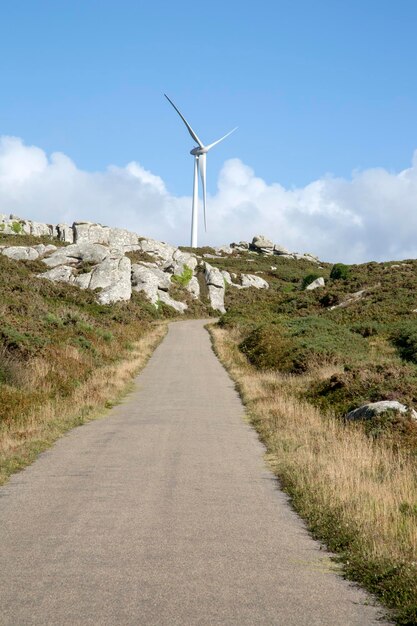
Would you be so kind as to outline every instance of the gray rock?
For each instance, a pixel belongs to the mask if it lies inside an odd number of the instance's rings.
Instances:
[[[285,255],[289,254],[289,252],[285,247],[278,245],[274,245],[274,250],[273,250],[275,255]]]
[[[49,254],[57,250],[57,246],[56,246],[52,244],[44,245],[46,244],[39,244],[32,247],[38,252],[39,256],[43,256],[47,254]]]
[[[158,300],[158,290],[162,290],[167,291],[171,285],[170,277],[158,268],[145,266],[140,264],[132,264],[132,275],[131,277],[133,290],[138,292],[143,291],[148,299],[154,304],[156,304]]]
[[[4,247],[1,251],[2,255],[14,260],[35,260],[39,257],[39,253],[36,249],[32,247],[20,246],[10,246],[8,247]]]
[[[102,304],[110,304],[119,301],[125,301],[130,300],[132,291],[131,284],[131,262],[128,257],[122,256],[124,257],[113,259],[105,259],[99,266],[107,265],[110,276],[110,285],[102,290],[98,296],[98,301]],[[93,283],[94,275],[98,268],[93,271],[93,275],[90,284],[90,288]]]
[[[303,257],[304,259],[314,263],[320,263],[320,262],[319,258],[313,255],[308,253],[304,253]]]
[[[194,275],[190,280],[188,284],[187,283],[186,288],[193,298],[198,299],[200,295],[200,286],[198,280]]]
[[[229,272],[225,270],[220,270],[226,284],[229,285],[233,285],[233,282],[231,276]]]
[[[166,291],[158,290],[158,297],[160,301],[169,306],[175,309],[177,312],[182,313],[188,308],[187,304],[177,301],[170,297],[169,295]]]
[[[231,274],[225,270],[221,270],[226,285],[239,289],[243,288],[242,285],[233,282],[233,279],[236,280],[237,276],[236,274]]]
[[[348,295],[344,301],[338,304],[329,307],[329,310],[333,310],[339,308],[344,308],[362,299],[363,296],[367,293],[367,289],[364,289],[359,291],[352,294]]]
[[[346,415],[346,419],[351,420],[355,420],[370,419],[389,410],[397,411],[402,414],[406,414],[409,410],[405,405],[397,401],[378,401],[380,402],[368,403],[350,412]],[[411,408],[410,413],[412,419],[417,420],[417,412]]]
[[[249,274],[242,274],[241,279],[242,287],[245,288],[253,287],[259,289],[268,289],[269,285],[266,281],[258,276]]]
[[[223,276],[220,270],[209,265],[206,261],[204,265],[205,269],[205,279],[207,284],[212,286],[224,289],[224,285],[225,285]]]
[[[323,277],[319,277],[308,285],[307,284],[306,290],[313,290],[317,288],[323,287],[325,286],[325,282]]]
[[[74,243],[74,232],[73,227],[68,225],[69,224],[61,223],[56,225],[55,229],[56,229],[57,238],[61,241],[70,243],[70,244]]]
[[[69,266],[61,265],[56,267],[55,267],[45,273],[37,274],[37,277],[55,282],[59,282],[74,283],[74,268]]]
[[[252,242],[251,247],[255,249],[261,249],[267,250],[271,252],[274,250],[274,243],[268,239],[263,235],[256,235],[255,237],[254,235]]]
[[[215,253],[219,255],[224,254],[229,255],[233,253],[235,251],[234,250],[231,246],[223,245],[224,246],[215,247],[214,249]]]
[[[90,288],[90,285],[92,276],[92,272],[87,272],[89,273],[82,273],[75,276],[74,277],[74,281],[73,281],[75,285],[82,289],[86,289]]]
[[[221,313],[225,313],[226,311],[224,304],[224,299],[225,291],[224,287],[220,288],[213,285],[209,285],[208,287],[210,304],[212,309],[220,312]]]
[[[41,223],[32,221],[27,221],[26,224],[28,225],[30,234],[33,236],[47,236],[52,238],[54,234],[54,227],[50,224]]]
[[[147,253],[164,261],[172,261],[173,256],[176,248],[168,244],[151,239],[147,238],[142,238],[139,242],[142,251]]]
[[[138,245],[138,235],[127,230],[118,228],[114,228],[90,222],[74,222],[72,228],[74,235],[74,239],[75,243],[84,243],[109,245],[111,248],[124,251],[125,247],[129,247]]]
[[[72,244],[63,248],[59,248],[52,254],[43,260],[44,263],[50,267],[67,264],[75,264],[82,261],[94,264],[102,262],[106,258],[110,256],[110,250],[106,247],[100,244],[81,243],[77,244]]]

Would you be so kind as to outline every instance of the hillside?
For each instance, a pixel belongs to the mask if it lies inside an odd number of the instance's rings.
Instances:
[[[349,265],[324,263],[309,254],[292,253],[262,237],[217,248],[177,248],[128,231],[86,223],[47,225],[0,215],[0,397],[1,479],[27,463],[65,430],[90,418],[117,400],[164,333],[164,320],[188,317],[221,317],[213,333],[215,348],[236,381],[251,418],[267,448],[271,465],[313,532],[341,555],[347,575],[362,582],[395,611],[398,624],[417,623],[416,535],[417,469],[417,260]]]

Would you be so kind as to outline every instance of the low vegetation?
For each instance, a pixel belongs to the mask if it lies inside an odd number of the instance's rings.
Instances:
[[[239,348],[241,337],[237,329],[214,327],[212,333],[216,352],[236,382],[251,419],[267,449],[267,459],[285,491],[290,495],[295,508],[307,522],[312,533],[337,553],[347,576],[360,582],[387,606],[395,611],[394,619],[400,624],[417,624],[417,458],[407,450],[394,445],[387,429],[374,436],[357,424],[347,423],[328,413],[324,413],[302,398],[300,392],[326,373],[324,366],[296,375],[284,374],[275,369],[258,369],[250,363]]]
[[[417,291],[417,261],[353,265],[317,263],[252,253],[216,255],[211,248],[197,250],[199,255],[210,254],[209,263],[231,273],[238,280],[242,273],[259,275],[271,285],[268,290],[226,288],[226,311],[213,331],[216,350],[236,381],[251,418],[267,448],[269,462],[299,513],[305,518],[313,534],[339,554],[347,576],[361,582],[395,612],[397,624],[417,624],[417,423],[408,415],[389,412],[360,424],[345,421],[346,414],[364,403],[392,399],[417,409]],[[131,302],[101,306],[92,292],[35,278],[45,267],[39,262],[13,261],[0,255],[0,321],[0,481],[29,461],[67,429],[90,418],[117,399],[164,333],[163,321],[178,315],[161,301],[155,308],[141,294],[134,293]],[[193,299],[186,288],[191,276],[186,266],[182,275],[171,280],[170,296],[188,303],[187,317],[205,317],[214,313],[207,308],[207,287],[200,268],[196,275],[203,293],[199,301]],[[19,245],[51,242],[19,234]],[[304,288],[318,277],[323,277],[327,286],[308,291]],[[128,254],[133,262],[149,261],[153,258],[138,252]],[[15,242],[15,236],[0,235],[0,244]],[[79,266],[78,272],[89,271],[89,265]]]
[[[417,289],[417,262],[413,260],[397,263],[371,263],[351,266],[322,264],[320,268],[312,263],[251,255],[213,261],[214,265],[228,264],[227,270],[256,272],[268,281],[271,289],[256,293],[228,290],[226,297],[227,312],[212,332],[217,352],[237,383],[251,419],[267,449],[268,460],[298,512],[305,518],[313,534],[338,553],[347,576],[360,582],[394,612],[397,624],[417,624],[417,423],[409,416],[391,411],[362,423],[347,422],[344,418],[349,411],[368,402],[393,399],[417,409]],[[326,287],[309,291],[303,290],[313,277],[325,277]]]

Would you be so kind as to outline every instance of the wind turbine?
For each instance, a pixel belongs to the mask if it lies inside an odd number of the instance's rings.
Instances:
[[[198,187],[198,174],[200,173],[202,185],[203,197],[204,217],[205,231],[207,231],[206,210],[206,155],[209,150],[222,141],[238,128],[235,128],[219,139],[212,143],[205,146],[191,127],[179,110],[168,96],[164,94],[167,99],[176,111],[183,121],[187,128],[189,133],[193,139],[198,145],[189,152],[194,156],[194,169],[193,190],[192,213],[191,236],[191,247],[197,248],[198,222],[198,204],[199,200]]]

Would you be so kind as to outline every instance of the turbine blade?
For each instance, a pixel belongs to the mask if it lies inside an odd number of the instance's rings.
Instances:
[[[167,99],[179,115],[185,124],[189,132],[189,133],[193,139],[201,148],[204,148],[204,145],[193,130],[187,121],[176,106],[166,94],[164,94]]]
[[[230,135],[237,130],[238,127],[236,127],[225,135],[216,141],[212,143],[205,147],[206,151],[210,150],[213,147],[222,141]]]
[[[202,183],[203,203],[203,209],[204,219],[205,231],[207,232],[206,208],[206,154],[200,155],[198,160],[199,162],[200,175]]]

